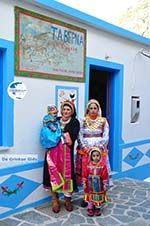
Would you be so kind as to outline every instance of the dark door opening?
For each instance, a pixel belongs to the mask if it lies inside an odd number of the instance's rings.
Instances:
[[[90,69],[90,73],[89,90],[89,99],[93,99],[93,98],[97,100],[100,104],[102,111],[102,115],[103,117],[107,117],[108,115],[108,107],[109,109],[108,102],[108,79],[110,79],[110,73],[106,71],[98,70],[94,69]]]
[[[110,114],[110,90],[111,72],[100,70],[94,69],[90,69],[89,88],[89,99],[95,98],[100,104],[102,112],[102,116],[105,117],[106,117],[110,127],[110,131],[111,131]],[[113,169],[113,154],[111,148],[111,140],[110,138],[108,146],[109,152],[109,157],[111,168],[112,171]]]

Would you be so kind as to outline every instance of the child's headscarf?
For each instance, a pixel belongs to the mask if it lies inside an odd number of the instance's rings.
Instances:
[[[92,154],[95,150],[96,151],[100,153],[100,162],[102,158],[102,149],[104,149],[103,145],[102,145],[99,147],[93,146],[95,147],[90,148],[89,156],[89,160],[92,161]]]

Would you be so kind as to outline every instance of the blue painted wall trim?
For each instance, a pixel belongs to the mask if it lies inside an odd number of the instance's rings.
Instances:
[[[14,166],[7,168],[0,169],[0,176],[12,175],[18,172],[22,172],[30,170],[34,170],[34,169],[43,167],[43,161],[39,161],[35,163],[29,163],[27,164]],[[11,215],[22,211],[29,208],[39,206],[47,202],[49,202],[51,201],[51,197],[50,196],[45,198],[44,198],[40,200],[33,202],[31,200],[31,203],[23,206],[21,207],[15,208],[11,210],[9,210],[1,214],[0,215],[0,219],[4,218]],[[60,197],[64,196],[62,195],[64,194],[60,194]]]
[[[110,153],[111,165],[113,170],[116,171],[121,171],[122,149],[121,151],[120,145],[123,143],[122,138],[122,115],[123,95],[123,72],[124,68],[123,65],[112,62],[97,59],[93,58],[87,58],[86,61],[86,71],[85,92],[85,104],[87,103],[89,95],[89,86],[90,68],[94,69],[103,70],[107,71],[111,73],[111,87],[110,94],[111,98],[110,105],[110,110],[111,114],[110,119],[111,123],[110,128],[110,146],[112,151]]]
[[[133,147],[141,145],[148,144],[149,143],[150,145],[150,139],[146,139],[148,140],[141,140],[133,142],[128,143],[124,143],[120,144],[120,148],[122,149],[126,148]]]
[[[125,177],[141,180],[143,180],[149,177],[150,177],[150,163],[134,168],[133,169],[122,172],[117,173],[113,175],[113,179],[123,178]]]
[[[19,172],[30,170],[38,168],[43,167],[44,161],[42,160],[40,161],[38,161],[34,163],[35,162],[31,163],[23,164],[22,165],[10,166],[8,167],[7,165],[7,168],[1,168],[0,171],[0,176],[8,175],[9,174],[13,174]]]
[[[82,22],[87,24],[98,28],[121,37],[132,40],[137,42],[142,43],[146,45],[150,45],[150,39],[144,37],[137,34],[124,29],[117,26],[111,24],[107,22],[94,17],[75,9],[65,5],[56,1],[51,0],[34,0],[35,3],[42,6],[42,7],[51,9],[51,10],[68,15],[75,18],[76,19],[81,21]]]
[[[4,218],[11,215],[22,211],[28,208],[36,207],[41,205],[47,202],[49,202],[52,200],[50,199],[52,198],[48,197],[46,198],[45,198],[36,202],[26,205],[22,207],[11,210],[8,211],[1,214],[0,215],[0,219]]]
[[[0,146],[6,146],[8,147],[13,146],[13,129],[14,124],[13,123],[14,119],[13,108],[13,100],[8,96],[7,92],[7,88],[10,82],[12,82],[14,79],[14,42],[8,41],[0,38],[1,62],[2,60],[1,69],[2,73],[0,77],[0,83],[2,84],[2,88],[1,92],[2,96],[2,106],[1,121],[2,131],[0,139]]]

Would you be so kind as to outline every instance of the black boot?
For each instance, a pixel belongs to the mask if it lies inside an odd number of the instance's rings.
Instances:
[[[83,208],[88,206],[88,203],[84,201],[84,198],[81,202],[81,207],[83,207]]]

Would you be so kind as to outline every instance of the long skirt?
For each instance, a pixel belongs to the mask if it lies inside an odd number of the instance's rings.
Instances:
[[[67,144],[63,144],[62,145],[61,140],[58,145],[56,147],[48,149],[47,153],[46,154],[44,165],[44,179],[43,183],[45,188],[51,188],[54,192],[58,191],[65,192],[72,192],[73,188],[72,184],[71,169],[71,155],[69,146],[65,145]]]

